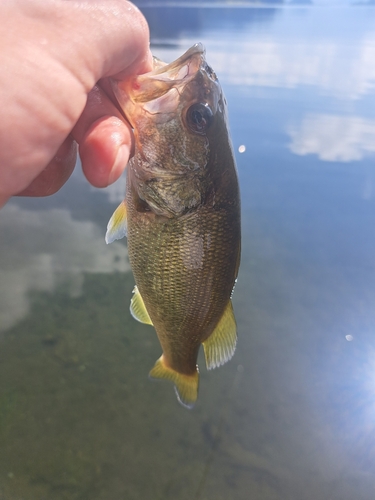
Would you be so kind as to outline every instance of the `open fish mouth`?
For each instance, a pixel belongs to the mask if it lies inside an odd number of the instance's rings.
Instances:
[[[174,61],[168,64],[164,63],[156,58],[154,58],[154,70],[148,74],[149,77],[158,79],[158,77],[167,80],[172,80],[180,82],[189,77],[196,74],[200,70],[205,70],[212,80],[217,81],[217,78],[215,73],[205,60],[205,47],[200,43],[196,43],[184,53],[184,54]],[[142,78],[143,74],[139,77]]]
[[[185,87],[200,73],[204,73],[206,77],[213,82],[217,82],[217,77],[213,70],[208,65],[205,59],[205,47],[200,43],[196,43],[177,59],[169,64],[165,63],[154,57],[154,68],[151,72],[128,79],[120,82],[114,81],[112,83],[114,92],[127,118],[131,122],[132,109],[134,105],[138,105],[142,106],[143,110],[151,114],[157,114],[161,113],[166,114],[172,113],[176,110],[182,93]]]
[[[169,63],[165,63],[154,57],[154,70],[148,74],[150,77],[160,75],[164,75],[168,78],[174,80],[183,78],[189,74],[189,68],[195,64],[198,64],[195,70],[197,70],[205,56],[205,49],[201,43],[196,43],[177,59]],[[181,74],[185,68],[187,72],[186,75]]]
[[[165,64],[157,59],[154,59],[154,63],[155,69],[151,72],[143,75],[139,75],[133,82],[133,87],[137,94],[134,100],[137,102],[145,102],[156,99],[166,93],[172,88],[180,87],[186,85],[197,73],[201,68],[207,66],[205,59],[205,49],[201,43],[197,43],[189,49],[181,56],[176,60],[168,64]]]

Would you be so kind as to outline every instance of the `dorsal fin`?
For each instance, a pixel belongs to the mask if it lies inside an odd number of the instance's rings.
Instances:
[[[206,365],[208,370],[221,366],[231,359],[235,351],[237,339],[235,319],[231,300],[229,302],[222,316],[213,332],[207,340],[203,342],[204,352],[206,361]]]
[[[142,297],[136,285],[133,290],[133,295],[130,306],[130,311],[133,317],[140,322],[146,324],[154,326],[148,313]]]
[[[120,203],[120,204],[114,212],[109,221],[107,226],[107,230],[105,240],[107,244],[112,243],[114,240],[121,239],[125,236],[127,236],[127,212],[125,200]]]

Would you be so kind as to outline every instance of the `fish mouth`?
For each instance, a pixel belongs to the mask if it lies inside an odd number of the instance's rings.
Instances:
[[[137,91],[134,100],[140,103],[156,99],[166,94],[170,89],[184,86],[191,81],[200,69],[208,66],[205,60],[205,49],[201,43],[197,43],[189,49],[181,56],[173,62],[166,64],[154,57],[154,70],[149,73],[137,76],[133,82],[133,86]]]
[[[134,112],[134,106],[141,106],[143,111],[153,115],[162,114],[165,116],[175,112],[178,108],[181,96],[186,86],[191,82],[198,77],[207,80],[211,83],[217,82],[217,77],[213,70],[208,65],[205,59],[205,47],[200,43],[196,43],[177,59],[169,64],[163,62],[154,57],[154,68],[151,72],[141,75],[119,82],[113,81],[112,85],[115,95],[119,102],[128,120],[132,124],[132,116]]]
[[[158,59],[154,57],[154,70],[148,74],[150,77],[160,75],[164,75],[168,78],[173,80],[177,80],[185,77],[187,75],[180,74],[182,69],[187,68],[187,74],[189,74],[189,67],[195,63],[199,67],[201,63],[205,56],[205,50],[204,46],[200,43],[196,43],[177,59],[170,63],[164,63]]]

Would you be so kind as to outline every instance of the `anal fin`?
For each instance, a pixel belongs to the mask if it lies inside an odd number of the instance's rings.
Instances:
[[[142,297],[136,285],[133,290],[133,296],[131,300],[130,311],[133,317],[138,321],[145,324],[154,326],[148,313]]]
[[[169,367],[165,363],[163,356],[161,356],[157,361],[149,374],[150,378],[170,380],[174,383],[176,395],[179,402],[185,407],[189,409],[193,408],[198,396],[199,375],[198,370],[198,366],[196,372],[190,375],[180,373]]]
[[[207,340],[203,342],[204,352],[206,361],[206,365],[208,370],[221,366],[231,359],[235,351],[237,339],[235,319],[231,300],[229,302],[222,316],[213,332]]]

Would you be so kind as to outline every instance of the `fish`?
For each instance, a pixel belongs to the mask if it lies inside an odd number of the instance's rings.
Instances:
[[[112,83],[113,91],[124,114],[134,131],[135,151],[126,168],[126,195],[108,223],[106,239],[108,243],[127,235],[129,260],[136,284],[131,301],[130,311],[134,318],[155,328],[163,352],[148,375],[153,379],[165,379],[173,382],[178,400],[184,407],[193,408],[198,396],[199,374],[197,363],[198,353],[202,344],[208,370],[221,366],[232,358],[237,344],[237,328],[231,299],[239,268],[241,243],[240,196],[236,166],[229,132],[226,101],[219,81],[213,69],[207,64],[203,44],[197,43],[176,60],[168,64],[155,58],[153,71]]]

